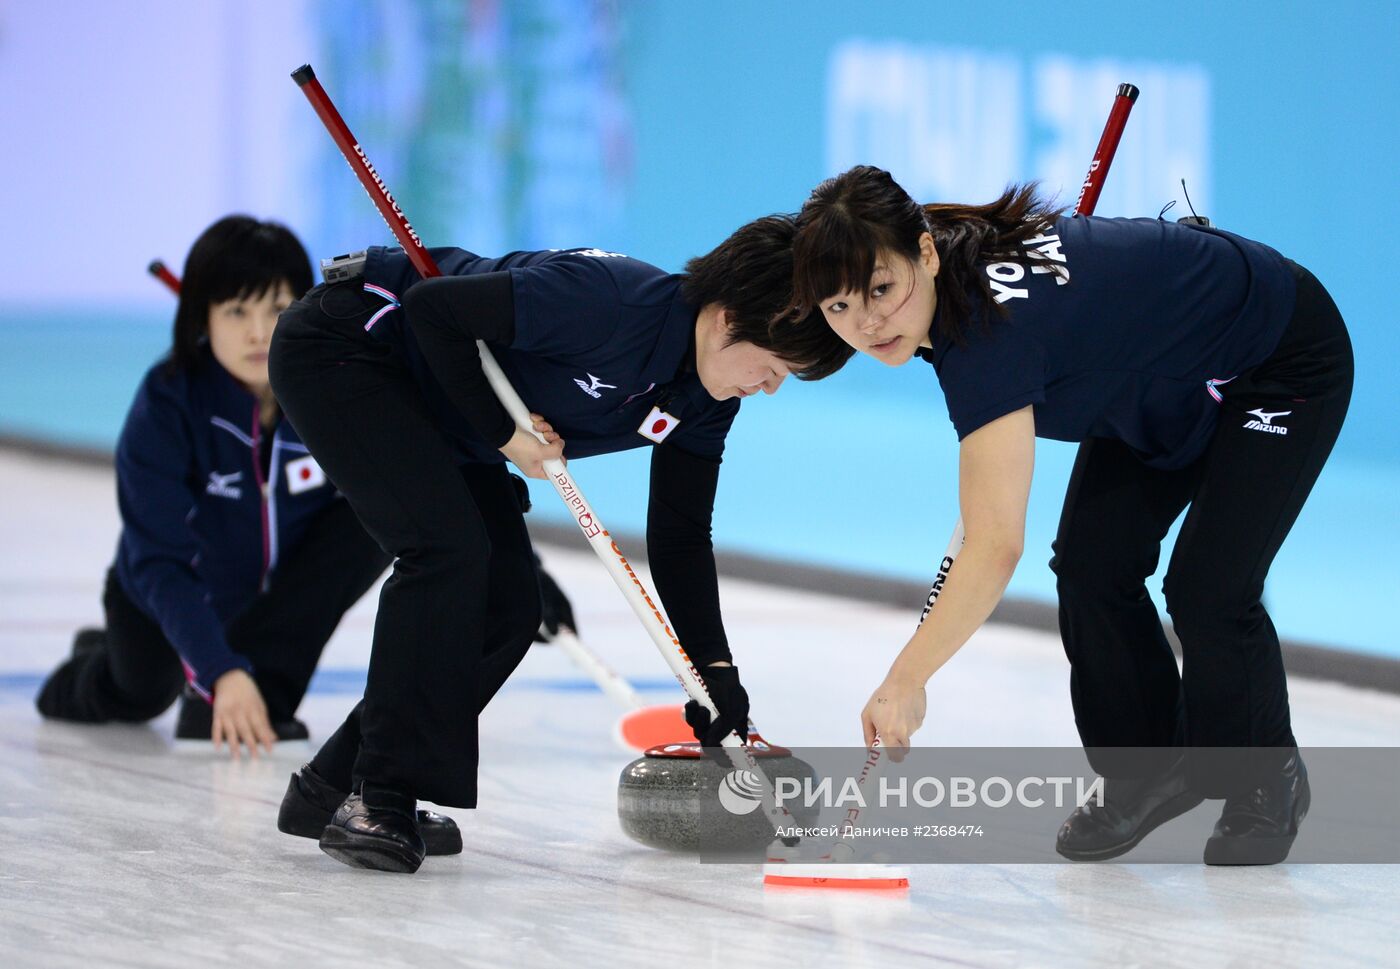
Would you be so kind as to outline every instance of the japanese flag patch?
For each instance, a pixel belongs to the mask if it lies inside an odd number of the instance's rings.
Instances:
[[[663,442],[666,438],[679,424],[680,420],[654,406],[637,430],[639,434],[657,443]]]
[[[289,493],[293,495],[299,494],[326,484],[326,477],[322,469],[312,456],[308,455],[286,463],[285,468]]]

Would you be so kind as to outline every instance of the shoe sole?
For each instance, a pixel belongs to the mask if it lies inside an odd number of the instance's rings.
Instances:
[[[440,834],[430,834],[426,831],[422,831],[427,856],[447,856],[461,854],[464,846],[459,828]],[[324,832],[325,824],[324,819],[311,820],[289,816],[285,817],[279,813],[278,830],[282,833],[292,836],[313,839],[320,839]]]
[[[1294,833],[1273,838],[1212,836],[1205,846],[1203,860],[1207,866],[1264,866],[1278,864],[1286,860],[1299,828],[1310,807],[1310,788],[1304,788],[1295,811],[1293,822]]]
[[[309,800],[298,790],[295,795],[289,790],[279,809],[277,824],[278,831],[291,836],[320,840],[334,811],[306,808]],[[459,854],[463,851],[463,842],[460,830],[455,825],[445,830],[427,826],[421,829],[427,856],[441,856]],[[293,802],[294,796],[300,803]]]
[[[282,833],[297,837],[316,839],[322,838],[325,828],[325,818],[314,820],[296,816],[293,812],[279,813],[278,830]],[[424,839],[427,856],[447,856],[463,853],[463,844],[460,829],[454,828],[439,834],[431,834],[425,830],[421,832]]]
[[[1086,850],[1067,849],[1057,841],[1056,852],[1071,861],[1103,861],[1118,857],[1130,851],[1155,829],[1170,820],[1188,812],[1203,802],[1204,797],[1192,792],[1183,792],[1165,802],[1148,815],[1130,840],[1105,848]]]
[[[322,851],[339,862],[354,868],[409,874],[416,872],[421,865],[422,857],[413,852],[378,838],[371,839],[359,837],[337,826],[327,826],[320,835],[319,846]]]

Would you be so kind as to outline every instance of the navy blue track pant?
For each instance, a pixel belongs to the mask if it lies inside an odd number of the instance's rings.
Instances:
[[[518,485],[503,464],[460,464],[430,416],[426,404],[399,350],[370,336],[364,325],[384,304],[354,281],[315,288],[281,315],[273,340],[269,367],[273,388],[292,425],[354,510],[365,529],[396,561],[380,596],[365,697],[312,763],[329,782],[347,790],[366,785],[454,807],[476,806],[477,715],[523,658],[540,623],[540,593]]]

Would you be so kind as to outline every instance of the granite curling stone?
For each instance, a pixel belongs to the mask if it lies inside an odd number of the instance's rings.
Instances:
[[[759,802],[756,788],[728,765],[720,765],[705,755],[697,742],[653,747],[622,770],[619,783],[618,812],[621,828],[631,839],[649,847],[678,852],[741,851],[764,848],[774,840],[774,828]],[[772,745],[751,732],[749,750],[772,784],[781,776],[816,782],[814,769],[785,748]],[[787,804],[797,823],[810,823],[818,813],[818,807],[803,809],[799,802]]]

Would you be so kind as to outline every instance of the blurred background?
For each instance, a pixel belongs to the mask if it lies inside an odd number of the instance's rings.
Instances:
[[[1184,215],[1183,177],[1196,210],[1309,266],[1331,290],[1350,325],[1357,356],[1356,397],[1338,448],[1273,572],[1267,602],[1283,637],[1400,658],[1387,606],[1400,592],[1400,386],[1388,226],[1400,223],[1395,178],[1400,166],[1399,4],[1234,0],[1230,3],[984,5],[891,0],[879,4],[657,0],[200,0],[0,0],[0,180],[5,187],[0,304],[0,436],[109,451],[141,374],[167,347],[174,302],[144,271],[157,256],[178,270],[190,243],[210,221],[235,210],[287,222],[317,258],[393,241],[288,74],[309,61],[425,241],[492,254],[518,248],[601,246],[675,270],[753,216],[796,209],[818,180],[861,161],[887,167],[917,198],[986,201],[1009,182],[1034,178],[1072,204],[1120,80],[1142,89],[1097,211],[1102,216]],[[716,544],[728,550],[903,579],[931,578],[956,518],[956,443],[933,371],[916,363],[896,371],[859,359],[835,378],[746,403],[729,445],[716,517]],[[1047,560],[1074,447],[1041,442],[1025,556],[1010,594],[1050,602],[1054,589]],[[641,532],[645,522],[646,453],[591,459],[576,470],[593,503],[613,531]],[[533,513],[548,522],[567,518],[544,488]]]

